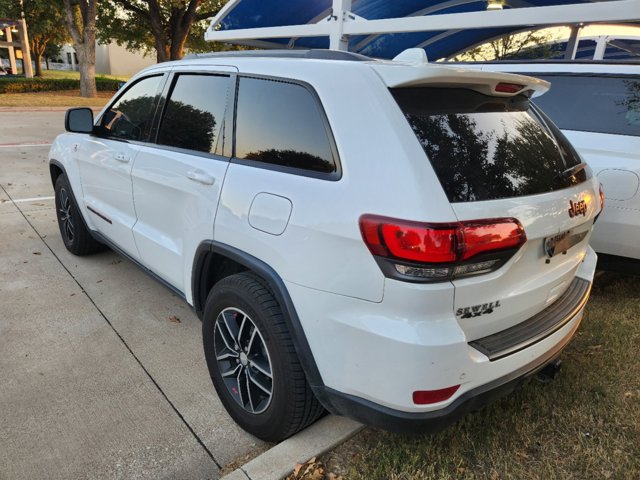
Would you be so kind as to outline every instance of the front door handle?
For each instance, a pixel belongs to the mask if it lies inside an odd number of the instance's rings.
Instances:
[[[201,170],[192,170],[188,171],[186,176],[191,180],[205,185],[213,185],[215,181],[214,177]]]
[[[122,153],[118,153],[114,155],[115,160],[116,160],[123,163],[128,163],[129,161],[129,157]]]

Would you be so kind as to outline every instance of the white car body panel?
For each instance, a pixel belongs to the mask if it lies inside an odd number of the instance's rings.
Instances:
[[[576,186],[541,195],[480,202],[453,203],[454,209],[460,221],[480,218],[505,217],[518,218],[527,234],[527,242],[507,264],[498,270],[484,275],[457,279],[453,281],[456,290],[454,307],[457,313],[461,309],[493,302],[500,302],[500,306],[489,315],[476,316],[469,318],[457,317],[467,337],[471,340],[504,330],[529,318],[539,311],[541,305],[546,306],[556,300],[569,286],[587,252],[589,239],[594,219],[600,211],[597,179],[593,178]],[[585,236],[578,244],[573,246],[564,254],[557,255],[550,259],[544,254],[544,239],[567,231],[577,233],[584,232]],[[587,204],[587,215],[570,218],[568,212],[570,201],[576,203],[583,199]]]
[[[131,170],[140,146],[121,141],[92,137],[80,142],[77,155],[83,194],[82,202],[89,212],[86,216],[94,216],[92,223],[96,231],[103,235],[126,253],[134,258],[139,258],[139,253],[133,236],[132,229],[137,219],[133,201],[132,189]]]
[[[593,232],[591,243],[595,250],[602,253],[632,258],[640,259],[640,200],[640,136],[617,135],[598,133],[563,130],[563,132],[591,167],[602,184],[605,197],[605,208]]]
[[[133,235],[140,254],[140,260],[144,265],[187,296],[187,300],[191,301],[191,278],[192,262],[185,262],[186,258],[193,258],[200,242],[213,237],[213,227],[219,198],[229,161],[222,158],[218,160],[195,154],[143,145],[132,170],[133,196],[138,220],[133,228]]]
[[[461,396],[477,387],[502,377],[528,364],[560,344],[566,343],[575,332],[582,318],[582,311],[578,312],[570,322],[542,341],[526,349],[497,361],[489,361],[487,357],[468,345],[465,333],[460,327],[452,311],[452,297],[443,284],[417,285],[389,280],[385,285],[385,300],[381,304],[359,301],[286,283],[301,318],[306,318],[305,329],[325,384],[335,390],[366,399],[400,411],[413,412],[426,412],[444,408]],[[445,402],[426,406],[417,406],[411,402],[411,392],[415,390],[434,390],[458,383],[462,385],[454,396]],[[587,247],[583,262],[578,264],[576,276],[592,282],[597,257],[591,248]]]

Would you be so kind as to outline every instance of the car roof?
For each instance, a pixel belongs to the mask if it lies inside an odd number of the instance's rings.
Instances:
[[[241,73],[281,77],[309,81],[319,79],[325,73],[325,79],[334,83],[338,89],[340,84],[339,78],[356,69],[367,70],[383,81],[388,88],[431,85],[436,86],[454,86],[471,88],[485,94],[499,96],[511,96],[517,93],[500,93],[495,90],[497,84],[505,82],[524,86],[517,94],[530,89],[535,96],[542,93],[548,89],[548,83],[539,79],[498,72],[480,72],[476,69],[465,69],[457,65],[441,63],[430,63],[425,59],[415,58],[405,53],[416,54],[407,50],[393,60],[379,60],[349,52],[316,49],[318,50],[271,50],[220,52],[190,55],[181,60],[156,65],[144,70],[141,74],[175,68],[196,67],[219,67],[234,68]]]

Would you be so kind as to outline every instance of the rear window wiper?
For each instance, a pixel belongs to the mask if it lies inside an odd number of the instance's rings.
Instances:
[[[584,162],[582,162],[569,168],[558,174],[558,178],[559,177],[563,179],[567,179],[570,178],[574,176],[585,169],[588,165]]]

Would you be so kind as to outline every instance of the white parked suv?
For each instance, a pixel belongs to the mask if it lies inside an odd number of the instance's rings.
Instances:
[[[281,440],[313,422],[325,410],[393,430],[433,430],[509,391],[556,359],[577,331],[590,290],[597,257],[587,243],[601,207],[599,183],[556,127],[528,99],[548,89],[545,81],[514,75],[473,71],[428,64],[410,51],[396,61],[375,61],[358,55],[324,51],[286,51],[204,56],[149,67],[130,80],[94,121],[91,109],[71,109],[66,116],[67,133],[57,137],[49,155],[61,235],[69,251],[82,256],[108,244],[186,299],[203,321],[204,351],[213,383],[229,414],[246,430],[266,440]]]
[[[591,167],[603,186],[606,206],[591,239],[591,244],[604,264],[640,273],[640,174],[640,63],[552,61],[535,62],[499,62],[486,64],[482,69],[526,74],[544,79],[552,83],[549,92],[534,101],[544,111],[563,132],[584,159]]]

